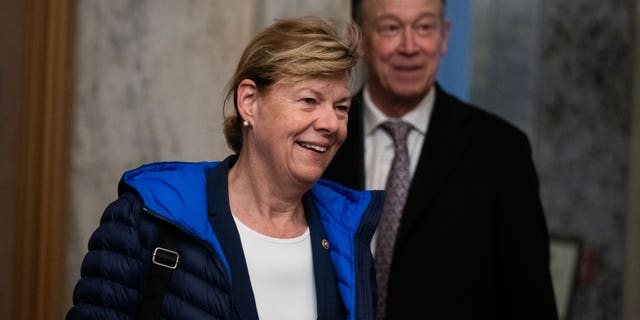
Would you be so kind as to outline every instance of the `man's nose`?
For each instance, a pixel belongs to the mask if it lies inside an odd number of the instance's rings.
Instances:
[[[408,26],[403,29],[400,47],[400,51],[403,53],[408,54],[412,54],[418,51],[418,47],[415,40],[415,33],[413,29],[409,26]]]

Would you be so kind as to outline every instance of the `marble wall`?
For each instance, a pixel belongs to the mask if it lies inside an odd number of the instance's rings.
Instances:
[[[259,28],[272,22],[274,18],[312,14],[348,19],[349,0],[314,1],[252,0],[218,1],[200,0],[171,1],[143,0],[79,0],[77,14],[74,119],[71,165],[71,214],[68,257],[68,278],[66,292],[69,305],[73,286],[79,277],[81,261],[87,249],[88,238],[96,227],[102,211],[109,202],[115,199],[117,183],[123,171],[149,162],[172,160],[187,161],[218,160],[229,154],[222,132],[222,108],[223,90],[245,45]]]
[[[511,0],[473,0],[472,28],[473,32],[472,38],[473,46],[471,92],[471,101],[479,106],[502,116],[524,131],[532,141],[537,141],[536,111],[538,103],[539,60],[539,28],[538,24],[540,0],[515,1]]]
[[[629,156],[632,106],[634,1],[560,0],[513,1],[509,0],[476,0],[474,4],[474,54],[471,101],[506,118],[524,130],[530,137],[540,178],[541,194],[550,231],[555,236],[576,238],[582,242],[584,255],[568,319],[621,319]]]
[[[540,109],[537,113],[540,138],[539,161],[543,194],[551,230],[574,235],[583,240],[589,264],[585,264],[583,276],[579,281],[574,303],[574,319],[620,319],[621,313],[622,291],[627,204],[628,170],[631,125],[633,65],[634,9],[635,2],[631,0],[599,1],[595,0],[561,1],[543,1],[541,19]]]

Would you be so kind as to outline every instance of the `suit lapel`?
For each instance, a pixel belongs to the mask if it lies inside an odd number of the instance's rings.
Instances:
[[[463,151],[469,140],[470,131],[465,124],[468,116],[460,101],[444,92],[436,83],[436,96],[430,122],[414,177],[411,184],[401,224],[398,231],[397,241],[401,241],[404,236],[420,215],[427,214],[427,207],[432,200],[437,190],[443,183],[461,157]]]
[[[401,241],[402,237],[406,234],[410,227],[426,210],[429,203],[433,198],[437,190],[444,182],[447,176],[459,160],[471,134],[470,130],[466,123],[469,117],[467,109],[462,102],[446,93],[436,83],[436,97],[428,130],[410,189],[401,224],[399,228],[397,241]],[[348,187],[360,190],[365,187],[364,168],[363,94],[362,90],[353,98],[349,115],[348,130],[348,137],[324,174],[325,178],[339,182]]]

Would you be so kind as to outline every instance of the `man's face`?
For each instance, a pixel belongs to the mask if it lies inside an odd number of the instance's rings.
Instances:
[[[387,99],[418,100],[422,98],[433,85],[441,56],[446,53],[449,29],[449,25],[441,16],[441,0],[364,0],[362,9],[363,19],[362,23],[363,35],[363,41],[360,48],[362,57],[368,68],[369,76],[369,85],[373,95],[384,95]]]

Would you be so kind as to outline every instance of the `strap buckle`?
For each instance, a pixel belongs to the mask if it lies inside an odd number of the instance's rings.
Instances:
[[[180,258],[179,254],[175,251],[174,251],[160,247],[156,247],[153,253],[152,262],[157,265],[171,269],[176,269]]]

